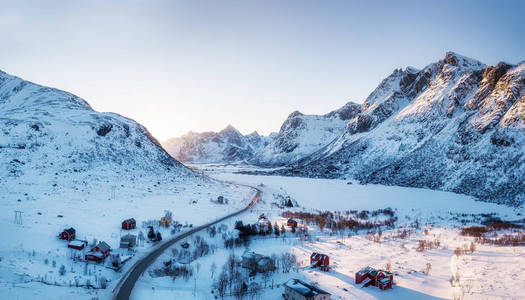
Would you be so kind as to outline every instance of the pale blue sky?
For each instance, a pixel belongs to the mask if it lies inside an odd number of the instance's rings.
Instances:
[[[288,114],[296,109],[306,113],[325,113],[341,106],[348,101],[362,102],[381,80],[392,72],[394,68],[409,66],[420,67],[440,59],[448,49],[493,65],[502,59],[513,64],[525,59],[525,1],[217,1],[91,1],[0,1],[0,69],[28,80],[70,91],[85,99],[98,111],[113,111],[132,118],[143,124],[159,139],[180,135],[188,131],[220,130],[230,123],[246,134],[254,130],[266,134],[277,130]]]

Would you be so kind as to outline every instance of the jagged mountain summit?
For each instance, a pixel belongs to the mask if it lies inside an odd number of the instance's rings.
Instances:
[[[278,132],[267,146],[259,151],[248,161],[253,164],[263,166],[280,166],[295,162],[307,156],[329,144],[333,140],[341,134],[349,120],[355,117],[361,110],[361,105],[351,102],[349,102],[341,108],[323,115],[306,115],[296,111],[290,114],[285,121]]]
[[[501,62],[494,66],[487,66],[480,62],[449,51],[444,58],[419,70],[412,68],[396,70],[375,89],[362,105],[362,110],[348,122],[343,133],[329,144],[311,155],[291,165],[279,173],[288,175],[338,178],[354,178],[362,182],[427,188],[457,192],[475,196],[481,200],[518,205],[525,203],[525,62],[514,65]]]
[[[180,137],[169,139],[162,143],[167,152],[175,158],[180,161],[188,163],[214,163],[219,162],[226,163],[241,162],[251,157],[256,152],[267,145],[270,138],[262,136],[255,132],[243,136],[239,131],[229,124],[228,126],[219,132],[208,132],[200,133],[190,132]]]

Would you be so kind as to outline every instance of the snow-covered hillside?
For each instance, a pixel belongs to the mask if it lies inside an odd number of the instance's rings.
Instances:
[[[419,70],[412,68],[396,70],[379,85],[365,101],[361,112],[351,119],[346,126],[346,130],[330,144],[308,157],[290,166],[280,174],[316,177],[343,178],[354,178],[366,183],[420,187],[457,192],[475,196],[481,200],[517,205],[525,202],[525,62],[514,66],[501,62],[495,66],[487,66],[475,60],[448,51],[444,58]]]
[[[208,132],[200,133],[190,132],[180,137],[169,139],[162,143],[168,153],[180,161],[190,163],[210,163],[223,162],[227,163],[244,161],[249,158],[256,152],[267,145],[271,137],[267,137],[261,136],[256,132],[244,136],[236,129],[229,124],[226,128],[219,132]]]
[[[0,72],[0,192],[0,237],[0,290],[5,299],[47,299],[50,294],[55,300],[72,296],[93,299],[99,291],[71,287],[78,279],[79,285],[98,284],[96,279],[103,275],[111,284],[121,275],[98,264],[82,274],[83,263],[73,263],[66,242],[58,240],[57,234],[65,228],[75,227],[79,239],[105,241],[113,248],[119,248],[120,221],[134,216],[137,221],[137,233],[144,221],[158,220],[165,210],[171,210],[175,219],[181,222],[201,224],[227,214],[228,210],[244,207],[251,198],[251,189],[221,182],[193,172],[171,157],[149,133],[144,127],[134,121],[113,113],[100,113],[95,111],[81,98],[66,92],[38,85],[4,73]],[[22,211],[22,222],[13,223],[14,211]],[[61,263],[66,266],[67,275],[59,275],[57,271]],[[228,205],[219,205],[216,200],[219,195],[228,200]],[[168,229],[162,234],[170,234]]]
[[[268,145],[256,153],[249,161],[252,164],[264,166],[275,166],[284,165],[296,161],[309,155],[328,144],[334,139],[341,134],[347,122],[358,114],[361,109],[361,105],[351,102],[349,102],[341,108],[324,115],[305,115],[297,111],[291,113],[281,127],[279,132]]]

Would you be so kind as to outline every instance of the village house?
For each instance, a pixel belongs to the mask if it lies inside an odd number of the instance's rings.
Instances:
[[[311,254],[310,261],[310,266],[313,268],[318,268],[323,271],[328,272],[329,270],[329,256],[327,255],[314,252],[314,253]]]
[[[87,241],[79,240],[73,240],[68,244],[68,248],[74,249],[77,250],[83,250],[87,245]]]
[[[85,259],[88,261],[100,262],[109,256],[111,249],[109,245],[103,241],[101,241],[95,246],[85,255]]]
[[[276,269],[275,265],[275,261],[269,257],[253,252],[245,251],[242,256],[241,266],[255,272],[264,273],[270,271],[272,271]]]
[[[127,234],[127,235],[122,236],[120,240],[120,248],[123,248],[128,249],[133,248],[136,244],[136,236],[131,234]]]
[[[362,284],[363,288],[372,285],[377,287],[383,290],[392,288],[393,278],[393,273],[383,270],[377,270],[368,266],[355,273],[355,280],[356,284]]]
[[[59,238],[63,240],[71,241],[75,239],[76,235],[76,233],[75,229],[71,227],[72,228],[66,229],[65,229],[59,234]]]
[[[127,219],[122,222],[122,229],[126,230],[130,230],[136,228],[136,220],[133,218],[129,218],[131,219]]]
[[[284,284],[285,292],[283,296],[285,300],[331,300],[331,294],[323,290],[306,283],[298,279],[290,279]]]

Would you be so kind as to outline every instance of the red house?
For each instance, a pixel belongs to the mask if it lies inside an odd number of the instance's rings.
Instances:
[[[287,224],[287,226],[293,227],[297,227],[297,223],[298,224],[296,220],[292,219],[288,219]]]
[[[313,252],[315,253],[312,253],[310,259],[310,263],[312,268],[317,267],[321,270],[327,272],[329,271],[329,256],[328,256],[324,254],[317,253]]]
[[[72,240],[68,245],[68,249],[69,248],[77,250],[83,250],[87,245],[87,241],[76,240]]]
[[[76,235],[76,233],[75,229],[71,227],[72,228],[66,229],[65,229],[59,234],[59,238],[63,240],[71,241],[75,239]]]
[[[122,229],[128,230],[136,228],[136,222],[134,218],[129,218],[131,219],[127,219],[122,222]]]
[[[90,252],[85,255],[85,259],[86,261],[90,261],[97,262],[97,263],[101,261],[105,258],[103,254],[99,252]]]
[[[355,280],[356,284],[363,283],[363,287],[371,285],[378,287],[382,290],[392,288],[393,278],[393,274],[384,270],[377,270],[368,266],[358,271],[355,275]]]
[[[103,241],[101,241],[95,246],[85,255],[85,259],[89,261],[99,262],[103,260],[107,257],[109,256],[111,249],[109,245]]]

